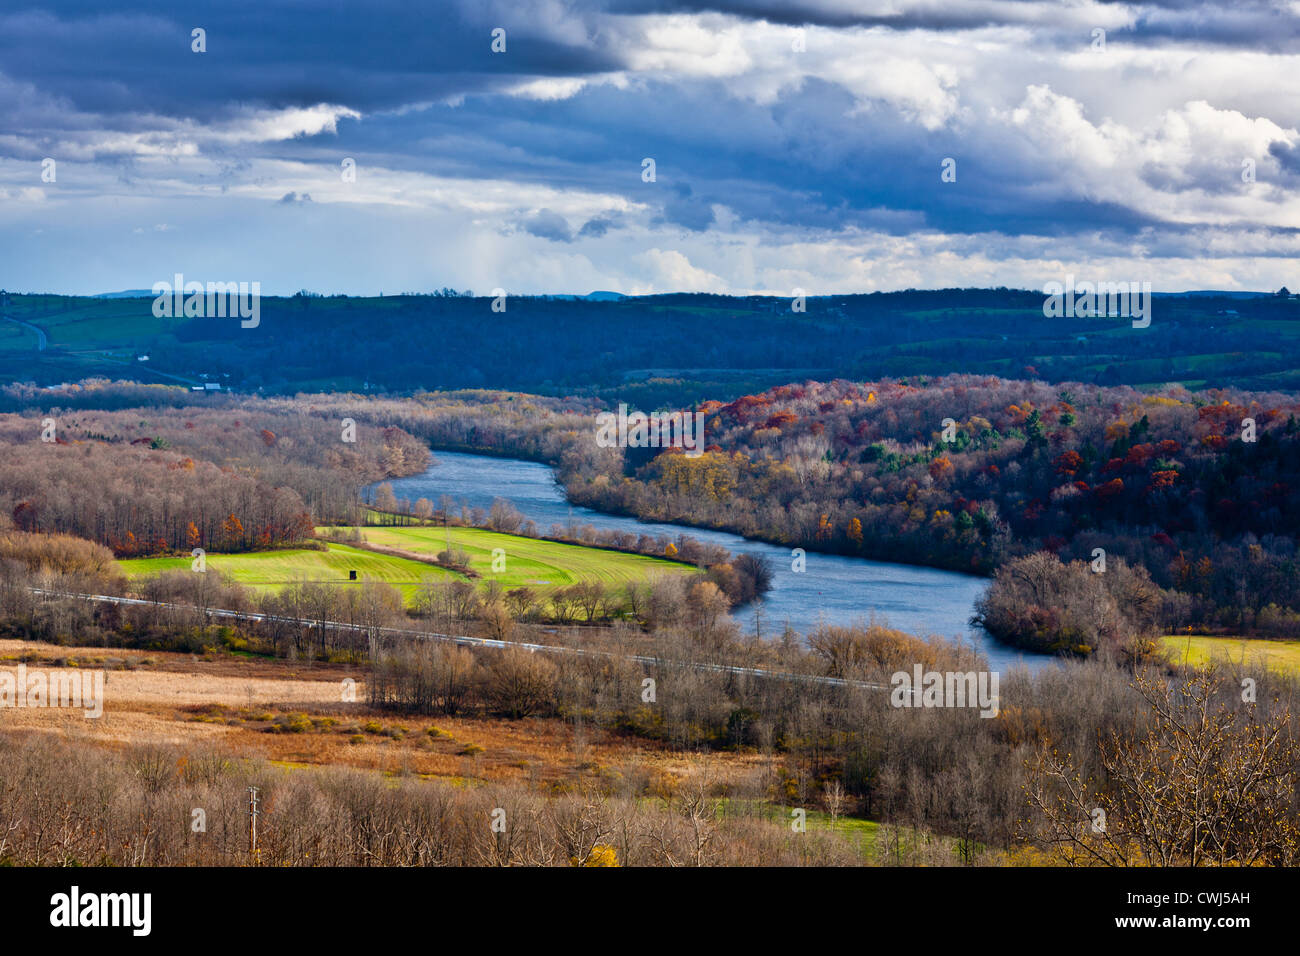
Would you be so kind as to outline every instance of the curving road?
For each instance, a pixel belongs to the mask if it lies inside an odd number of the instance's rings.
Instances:
[[[46,350],[48,344],[48,340],[45,331],[30,323],[7,316],[2,316],[7,321],[12,322],[36,334],[37,338],[37,352]]]

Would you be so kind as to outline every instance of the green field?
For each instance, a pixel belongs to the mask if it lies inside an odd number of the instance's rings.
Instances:
[[[1269,669],[1291,673],[1300,673],[1300,641],[1284,641],[1248,639],[1202,635],[1168,636],[1161,639],[1162,646],[1169,651],[1173,661],[1199,667],[1214,662],[1251,664],[1260,661]]]
[[[343,545],[330,544],[328,551],[305,549],[206,555],[208,568],[242,584],[257,588],[276,589],[299,580],[333,584],[349,584],[349,570],[357,570],[359,581],[381,581],[398,587],[409,600],[417,586],[424,581],[454,577],[453,572],[413,560],[379,554]],[[138,578],[169,570],[190,568],[191,557],[174,557],[127,559],[119,562],[129,577]]]
[[[154,317],[152,313],[152,297],[133,299],[90,299],[55,296],[14,296],[8,314],[15,318],[35,324],[47,332],[50,348],[63,347],[76,350],[130,349],[133,343],[148,341],[171,331],[178,324],[176,320]],[[24,332],[30,339],[33,334]]]
[[[446,533],[453,547],[463,549],[470,557],[470,568],[479,575],[480,586],[495,580],[507,589],[528,586],[542,595],[579,581],[596,580],[620,590],[629,582],[647,580],[661,574],[699,574],[692,566],[650,557],[497,533],[475,528],[451,528]],[[209,569],[249,587],[272,590],[300,581],[349,585],[349,570],[358,571],[358,581],[382,581],[398,588],[409,603],[422,582],[455,578],[462,575],[419,560],[375,552],[343,544],[329,543],[327,551],[301,549],[207,555]],[[367,543],[433,558],[447,546],[443,528],[362,528]],[[138,578],[173,569],[190,569],[190,556],[125,559],[119,563],[129,577]],[[493,572],[493,550],[504,551],[505,571]]]
[[[500,533],[478,528],[424,526],[420,527],[364,527],[361,533],[368,544],[435,558],[449,544],[466,552],[470,560],[470,567],[483,581],[496,580],[506,589],[527,586],[542,594],[584,580],[597,580],[610,587],[621,588],[631,581],[645,580],[660,574],[694,574],[699,572],[692,566],[643,555],[626,553]],[[493,570],[493,553],[497,548],[504,552],[505,569],[499,572]]]

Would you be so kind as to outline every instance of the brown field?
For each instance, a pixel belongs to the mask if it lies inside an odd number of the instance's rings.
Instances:
[[[625,738],[593,726],[555,719],[506,720],[477,717],[405,716],[374,710],[367,705],[363,675],[350,665],[314,664],[216,654],[207,655],[61,646],[0,639],[0,671],[14,672],[20,660],[31,668],[70,666],[106,670],[104,714],[88,720],[79,709],[0,709],[0,727],[55,734],[110,746],[139,743],[208,744],[238,755],[259,756],[291,767],[341,765],[384,772],[446,778],[468,785],[508,779],[550,788],[598,774],[681,778],[698,759],[640,739]],[[761,755],[713,753],[708,756],[711,773],[720,784],[763,771],[766,761]],[[357,703],[342,703],[342,681],[349,676],[357,680]]]

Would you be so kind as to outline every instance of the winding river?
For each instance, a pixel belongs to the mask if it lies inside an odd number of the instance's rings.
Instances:
[[[471,507],[489,508],[496,497],[508,499],[546,535],[554,524],[575,524],[672,537],[685,534],[736,553],[746,552],[765,558],[773,569],[772,587],[759,606],[742,607],[734,614],[742,627],[752,632],[758,624],[761,635],[776,637],[787,624],[802,634],[814,629],[818,623],[851,624],[875,618],[886,625],[923,636],[956,637],[979,648],[995,670],[1004,671],[1018,665],[1033,669],[1047,665],[1053,659],[1004,646],[968,623],[976,599],[988,582],[982,578],[943,570],[808,552],[804,572],[793,571],[790,549],[723,532],[607,514],[569,504],[550,467],[533,462],[435,450],[435,464],[424,473],[390,482],[398,499],[428,498],[436,507],[444,494]]]

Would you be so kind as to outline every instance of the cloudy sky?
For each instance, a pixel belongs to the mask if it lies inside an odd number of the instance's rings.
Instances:
[[[1152,282],[1156,290],[1300,287],[1300,0],[1128,3],[1026,0],[471,0],[437,3],[123,0],[115,4],[13,0],[0,13],[0,285],[12,290],[90,293],[145,287],[182,271],[187,279],[261,281],[263,293],[428,291],[440,287],[517,293],[614,291],[808,294],[954,286],[1041,286],[1063,276]],[[205,30],[206,52],[193,52],[195,28]],[[504,52],[493,52],[493,31],[504,30]],[[956,181],[942,181],[947,158]]]

